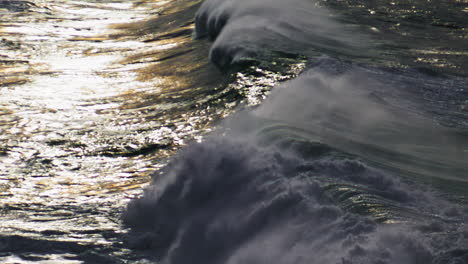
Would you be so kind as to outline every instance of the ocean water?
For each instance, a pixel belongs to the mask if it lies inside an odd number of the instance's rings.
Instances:
[[[7,263],[166,263],[179,264],[258,263],[409,264],[416,263],[453,264],[468,263],[467,197],[468,193],[468,19],[468,4],[461,1],[359,1],[291,0],[57,1],[0,1],[2,16],[1,128],[0,169],[2,221],[0,228],[0,261]]]

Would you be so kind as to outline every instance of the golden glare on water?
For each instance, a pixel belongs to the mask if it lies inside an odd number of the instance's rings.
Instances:
[[[169,101],[161,94],[189,89],[188,80],[170,84],[176,79],[167,72],[154,57],[148,56],[148,61],[135,61],[150,53],[162,57],[164,51],[173,48],[190,39],[191,27],[185,32],[186,36],[162,41],[144,41],[140,38],[147,33],[135,34],[124,29],[125,25],[142,21],[159,9],[166,8],[164,1],[56,1],[13,1],[0,8],[2,19],[0,26],[0,198],[1,217],[0,234],[5,236],[18,235],[41,240],[100,245],[113,244],[112,239],[101,236],[102,231],[122,232],[118,213],[130,198],[140,193],[142,188],[150,179],[149,173],[162,166],[164,159],[187,141],[199,137],[201,132],[209,128],[210,114],[196,110],[184,114],[177,108],[184,107],[185,102]],[[79,263],[71,256],[41,255],[49,263]],[[0,257],[0,261],[27,263],[23,258],[8,254]],[[198,59],[204,68],[208,65],[205,51],[200,55],[192,54]],[[203,76],[219,74],[212,70]],[[221,82],[216,80],[210,83],[215,86]],[[194,70],[194,63],[186,72]]]

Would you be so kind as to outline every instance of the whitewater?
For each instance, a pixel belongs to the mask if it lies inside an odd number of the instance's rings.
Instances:
[[[302,55],[308,58],[305,69],[298,77],[276,87],[264,102],[255,109],[240,113],[221,126],[219,134],[182,150],[154,179],[141,198],[131,202],[124,216],[124,222],[132,228],[135,246],[145,248],[160,256],[163,263],[461,263],[466,260],[466,230],[464,225],[465,207],[445,201],[426,188],[418,186],[418,182],[453,181],[465,185],[467,172],[466,136],[441,124],[452,117],[453,107],[462,107],[466,99],[467,78],[430,74],[410,68],[395,69],[371,62],[379,60],[377,49],[370,45],[369,36],[352,27],[347,28],[333,19],[328,10],[316,7],[313,1],[281,1],[267,0],[249,1],[205,0],[196,14],[195,39],[208,38],[213,41],[209,55],[211,61],[222,69],[274,58],[274,53]],[[434,104],[434,98],[424,96],[435,90],[455,100],[454,105]],[[454,124],[460,128],[467,127],[462,117]]]

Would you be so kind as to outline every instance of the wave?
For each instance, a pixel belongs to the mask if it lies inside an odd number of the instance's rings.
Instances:
[[[466,231],[463,220],[468,212],[457,203],[443,199],[438,192],[427,188],[420,182],[433,184],[464,197],[466,193],[466,152],[462,147],[468,140],[459,129],[467,127],[463,115],[457,116],[464,103],[466,78],[434,75],[411,69],[391,69],[327,57],[317,57],[312,54],[326,53],[330,56],[359,57],[370,45],[361,45],[367,37],[346,28],[331,18],[331,13],[307,0],[282,1],[270,0],[247,1],[205,0],[196,14],[196,38],[207,37],[214,41],[209,58],[221,68],[230,68],[244,60],[267,60],[271,53],[280,52],[305,55],[311,58],[305,71],[297,78],[274,88],[266,101],[254,110],[240,113],[224,122],[218,131],[201,143],[192,144],[178,153],[162,171],[154,175],[152,184],[146,189],[142,197],[131,201],[123,216],[124,222],[131,229],[127,241],[130,247],[146,251],[159,258],[161,263],[299,263],[462,263],[467,260],[468,253],[464,247]],[[442,90],[448,104],[437,104]]]
[[[250,58],[266,57],[271,56],[271,52],[277,51],[295,54],[310,55],[316,55],[323,52],[357,57],[361,56],[368,57],[372,54],[367,36],[352,28],[345,28],[334,19],[329,11],[322,7],[318,7],[314,1],[302,0],[294,0],[286,2],[278,0],[235,1],[231,0],[208,0],[203,2],[196,15],[196,21],[195,38],[207,37],[214,41],[210,53],[210,59],[222,69]]]
[[[468,157],[463,147],[468,141],[467,136],[461,133],[462,129],[443,127],[437,123],[449,123],[456,127],[466,127],[466,119],[454,115],[465,99],[463,87],[468,83],[464,78],[450,78],[428,76],[413,70],[390,70],[371,66],[355,65],[327,58],[316,61],[296,79],[276,87],[265,102],[254,112],[257,116],[304,130],[325,143],[346,151],[365,157],[369,161],[399,170],[399,174],[413,174],[411,177],[447,179],[452,179],[466,183],[467,166],[465,161]],[[442,100],[442,93],[446,98],[450,98],[450,104],[434,104],[434,98],[430,96],[434,88],[439,92],[438,100]]]
[[[180,152],[172,162],[145,192],[143,197],[130,203],[124,217],[125,223],[134,230],[128,242],[133,248],[149,250],[162,259],[162,263],[319,263],[432,263],[460,263],[452,255],[447,259],[447,252],[455,249],[462,241],[460,216],[464,213],[459,208],[446,206],[427,193],[416,191],[413,187],[368,166],[356,159],[339,155],[333,150],[323,151],[323,146],[309,146],[308,151],[316,151],[316,157],[304,159],[285,150],[272,147],[257,147],[254,142],[224,137],[214,137],[204,143],[193,145]],[[395,224],[379,225],[377,220]]]
[[[369,90],[371,81],[357,74],[357,68],[330,72],[326,69],[339,69],[336,60],[324,59],[322,63],[315,65],[295,79],[275,88],[265,102],[253,111],[242,112],[226,121],[218,133],[181,151],[164,170],[154,176],[154,181],[141,198],[130,202],[123,220],[132,230],[127,242],[135,249],[147,250],[161,259],[161,263],[342,263],[458,263],[464,260],[467,252],[462,248],[464,227],[463,220],[468,212],[455,203],[448,202],[419,184],[415,175],[445,179],[443,171],[452,173],[458,185],[463,186],[465,169],[457,158],[456,151],[450,143],[451,134],[418,115],[402,112],[401,108],[386,104]],[[461,170],[457,178],[456,169]]]

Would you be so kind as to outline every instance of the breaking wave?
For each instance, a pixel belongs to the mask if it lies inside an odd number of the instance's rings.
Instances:
[[[196,38],[209,37],[213,42],[210,59],[222,69],[250,58],[265,60],[269,53],[280,52],[306,55],[310,58],[315,54],[328,54],[310,61],[306,70],[297,78],[275,88],[265,102],[253,111],[241,113],[225,122],[219,131],[201,143],[193,144],[180,151],[162,171],[154,175],[154,179],[142,197],[131,202],[124,214],[124,223],[132,229],[127,241],[132,248],[149,251],[163,263],[181,264],[190,263],[298,263],[380,263],[463,263],[467,261],[465,216],[468,212],[455,202],[447,201],[420,183],[439,183],[442,189],[448,181],[452,185],[466,186],[467,154],[460,146],[467,142],[466,136],[457,132],[457,128],[466,127],[465,120],[453,114],[464,104],[466,78],[437,76],[410,69],[397,70],[349,62],[352,57],[361,57],[369,47],[366,43],[366,36],[335,21],[330,12],[308,0],[281,1],[277,0],[238,1],[224,0],[205,0],[196,15]],[[444,100],[451,104],[437,104],[438,100]],[[443,90],[444,98],[436,97]],[[439,124],[449,124],[451,128]]]
[[[348,156],[324,145],[309,143],[307,159],[275,147],[259,147],[249,141],[216,136],[204,143],[192,145],[181,152],[145,192],[143,197],[130,203],[124,221],[134,230],[128,242],[132,247],[150,251],[161,258],[163,263],[406,263],[460,263],[462,256],[457,248],[463,240],[462,211],[455,207],[443,207],[443,203],[434,201],[434,197],[377,170],[367,166],[359,160]],[[457,251],[461,258],[455,258]]]
[[[214,41],[210,53],[210,59],[221,68],[225,68],[231,65],[253,57],[262,57],[267,56],[272,52],[281,52],[308,55],[316,55],[322,52],[356,57],[363,56],[368,57],[372,54],[367,36],[352,28],[346,29],[334,19],[329,11],[322,7],[318,7],[314,1],[302,0],[294,0],[286,2],[275,0],[258,0],[254,1],[244,0],[239,1],[227,0],[208,0],[203,2],[195,18],[196,22],[195,37],[200,38],[207,37]]]

